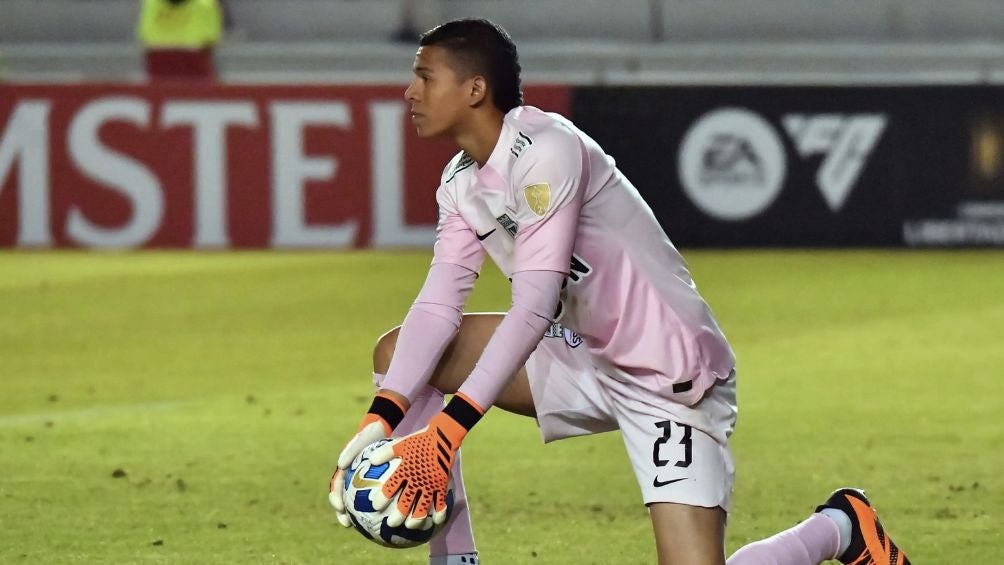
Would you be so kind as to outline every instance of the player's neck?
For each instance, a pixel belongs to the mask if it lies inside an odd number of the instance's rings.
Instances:
[[[504,115],[497,112],[486,112],[482,114],[475,114],[467,124],[454,135],[454,139],[458,147],[468,154],[477,163],[479,167],[483,167],[493,152],[501,134]]]

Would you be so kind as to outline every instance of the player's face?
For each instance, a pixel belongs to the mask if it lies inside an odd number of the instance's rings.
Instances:
[[[417,52],[413,68],[414,78],[405,92],[405,97],[411,107],[412,122],[421,138],[453,133],[458,125],[471,109],[471,95],[474,78],[464,78],[457,74],[452,65],[452,56],[448,50],[435,46],[422,46]]]

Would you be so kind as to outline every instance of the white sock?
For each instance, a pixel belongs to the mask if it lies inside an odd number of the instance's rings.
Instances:
[[[852,525],[849,517],[841,510],[833,508],[824,508],[818,512],[825,515],[836,523],[840,534],[840,547],[837,556],[841,555],[846,552],[850,544],[852,532]]]
[[[468,554],[463,554],[440,556],[430,556],[430,565],[479,565],[478,553],[466,553]]]

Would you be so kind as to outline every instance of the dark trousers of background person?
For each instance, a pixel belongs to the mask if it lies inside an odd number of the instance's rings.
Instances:
[[[152,80],[163,79],[198,79],[209,80],[215,78],[215,73],[211,46],[201,49],[150,49],[146,51],[146,68],[148,78]]]

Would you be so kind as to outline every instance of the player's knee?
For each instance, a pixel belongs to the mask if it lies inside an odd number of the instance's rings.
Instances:
[[[385,374],[389,367],[396,345],[397,338],[400,330],[400,325],[383,334],[378,340],[374,348],[373,355],[373,364],[374,372],[380,374]]]
[[[737,551],[727,560],[726,565],[774,565],[776,561],[775,557],[771,554],[770,549],[763,544],[755,543],[742,547]]]

